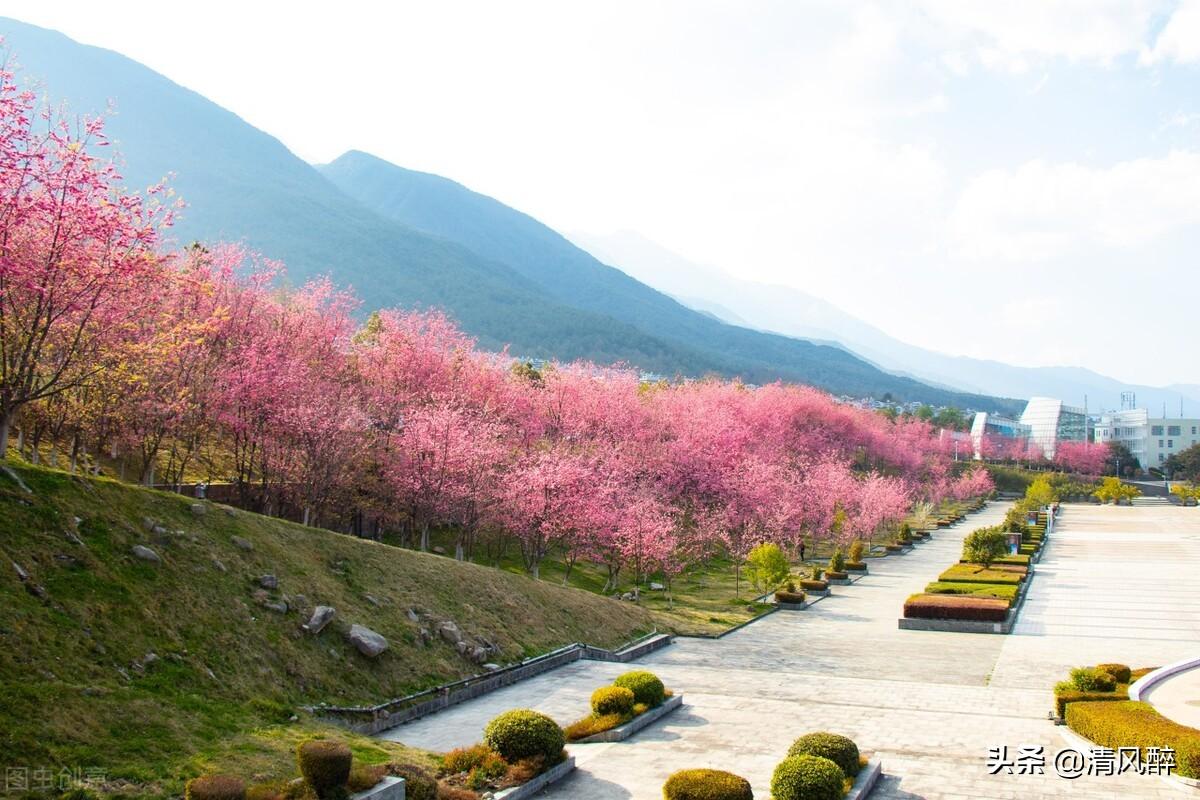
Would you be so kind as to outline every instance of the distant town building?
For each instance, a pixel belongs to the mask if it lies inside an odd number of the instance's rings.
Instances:
[[[1118,442],[1124,445],[1138,461],[1143,469],[1161,467],[1171,455],[1200,443],[1200,418],[1178,418],[1150,417],[1147,409],[1127,409],[1100,414],[1094,424],[1094,440],[1101,443]]]
[[[976,413],[972,422],[971,435],[976,457],[981,458],[990,445],[1004,445],[998,449],[1008,453],[1027,453],[1032,451],[1053,460],[1060,441],[1077,441],[1084,442],[1089,440],[1089,423],[1085,409],[1064,404],[1060,399],[1035,397],[1029,400],[1019,420],[985,412]]]

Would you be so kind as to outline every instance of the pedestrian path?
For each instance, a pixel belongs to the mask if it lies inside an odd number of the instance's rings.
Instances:
[[[1177,797],[1179,792],[1157,779],[1134,776],[1066,780],[1054,775],[990,775],[987,766],[989,748],[1042,747],[1049,760],[1063,746],[1058,729],[1047,721],[1052,685],[1073,665],[1119,660],[1138,666],[1164,664],[1200,647],[1200,635],[1186,591],[1156,586],[1164,573],[1174,578],[1200,567],[1200,515],[1195,509],[1070,506],[1050,541],[1016,633],[1009,636],[902,631],[896,626],[905,596],[917,592],[959,555],[962,538],[976,527],[999,523],[1007,506],[994,504],[962,525],[936,532],[933,540],[907,554],[872,561],[869,576],[805,611],[775,613],[720,640],[682,639],[638,662],[684,695],[686,707],[624,743],[570,746],[580,768],[543,797],[606,800],[658,800],[665,777],[683,767],[727,768],[750,779],[757,797],[768,797],[770,774],[796,736],[821,729],[844,733],[884,760],[885,777],[873,797],[935,800],[1031,797]],[[385,733],[385,737],[440,751],[477,740],[490,717],[512,707],[535,707],[565,724],[587,713],[589,693],[630,666],[582,661]],[[1138,628],[1139,613],[1149,622]]]

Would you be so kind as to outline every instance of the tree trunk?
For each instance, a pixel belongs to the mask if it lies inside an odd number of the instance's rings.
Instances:
[[[420,549],[423,552],[428,552],[430,548],[429,545],[429,521],[424,521],[421,528]]]
[[[7,460],[7,454],[11,424],[13,419],[13,414],[11,411],[0,417],[0,460]]]
[[[303,509],[302,525],[307,526],[309,525],[310,511],[309,507],[305,506],[304,511]]]
[[[464,560],[464,546],[461,538],[456,541],[456,545],[455,556],[456,560],[460,562]]]

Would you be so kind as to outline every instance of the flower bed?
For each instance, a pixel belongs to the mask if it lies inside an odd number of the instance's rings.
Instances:
[[[600,687],[593,694],[591,699],[592,713],[570,725],[564,730],[567,741],[578,741],[585,740],[621,726],[659,706],[671,695],[658,677],[649,671],[639,670],[626,673],[618,677],[611,686]]]
[[[1017,586],[1027,577],[1027,568],[1010,565],[993,565],[990,569],[979,564],[961,563],[949,568],[939,575],[938,580],[944,582],[994,584]]]
[[[530,709],[516,709],[502,714],[492,720],[485,729],[484,742],[454,750],[443,756],[441,784],[451,787],[476,792],[500,792],[525,785],[569,760],[564,748],[565,736],[563,731],[551,718]]]

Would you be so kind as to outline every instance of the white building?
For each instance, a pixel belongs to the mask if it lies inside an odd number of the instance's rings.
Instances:
[[[1102,413],[1095,424],[1095,441],[1102,443],[1114,441],[1124,444],[1137,459],[1143,469],[1161,467],[1169,457],[1200,442],[1200,418],[1151,418],[1145,408]]]
[[[1030,442],[1037,445],[1049,460],[1054,458],[1059,441],[1088,441],[1089,437],[1088,417],[1085,409],[1064,404],[1061,400],[1044,397],[1034,397],[1029,400],[1020,420],[1021,424],[1028,427],[1030,431],[1029,438]]]

